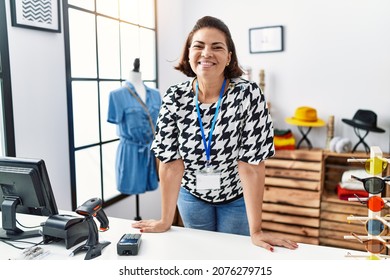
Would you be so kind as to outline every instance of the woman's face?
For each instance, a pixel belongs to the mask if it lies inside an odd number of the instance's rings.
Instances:
[[[214,28],[202,28],[194,33],[191,44],[189,48],[189,58],[191,67],[198,78],[212,78],[224,76],[224,70],[231,58],[231,52],[229,52],[226,40],[225,34],[219,30]]]

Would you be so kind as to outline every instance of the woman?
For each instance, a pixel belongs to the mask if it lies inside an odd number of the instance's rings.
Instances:
[[[274,155],[272,120],[268,113],[264,96],[256,84],[239,78],[243,73],[239,66],[234,45],[228,27],[217,18],[207,16],[198,20],[186,41],[180,62],[175,68],[193,79],[170,87],[165,94],[159,116],[155,138],[152,148],[157,158],[161,161],[159,173],[162,198],[162,216],[160,220],[148,220],[135,222],[132,226],[144,232],[165,232],[171,227],[174,217],[177,204],[182,219],[186,227],[245,235],[250,235],[253,243],[273,252],[273,246],[281,246],[292,249],[297,248],[297,243],[276,237],[261,230],[262,202],[264,189],[265,171],[264,160]]]

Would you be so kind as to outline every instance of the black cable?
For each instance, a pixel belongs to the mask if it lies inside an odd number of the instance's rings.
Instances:
[[[30,244],[34,246],[37,246],[43,244],[43,241],[37,242],[39,243],[33,242],[22,240],[0,240],[1,241],[4,243],[17,249],[23,250],[29,248],[27,247],[21,247],[17,246],[11,242],[17,242],[21,243]]]
[[[25,226],[21,224],[18,220],[16,220],[17,224],[22,227],[25,228],[36,228],[41,227],[41,224],[37,226]]]

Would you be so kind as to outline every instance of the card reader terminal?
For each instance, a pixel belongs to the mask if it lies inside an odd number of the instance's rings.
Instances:
[[[133,233],[126,233],[128,234],[124,234],[118,242],[117,245],[117,251],[118,255],[137,255],[139,251],[139,249],[141,242],[141,234]]]

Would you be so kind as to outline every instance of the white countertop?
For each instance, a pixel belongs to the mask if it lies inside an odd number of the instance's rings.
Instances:
[[[172,227],[169,231],[162,233],[143,233],[141,247],[138,255],[134,256],[118,256],[116,245],[123,233],[138,233],[138,230],[131,227],[133,221],[124,219],[114,218],[109,218],[110,228],[105,232],[99,232],[99,241],[109,241],[112,243],[104,248],[101,256],[96,257],[96,259],[108,260],[129,259],[128,258],[140,260],[202,260],[206,259],[215,260],[233,260],[237,259],[242,260],[345,260],[348,253],[355,255],[362,255],[367,254],[364,252],[314,245],[300,243],[298,249],[294,250],[276,247],[274,252],[270,252],[262,248],[253,245],[249,237],[237,235],[197,230],[179,227]],[[70,256],[74,249],[85,243],[84,241],[66,250],[64,241],[40,246],[50,252],[44,259],[57,260],[83,260],[85,256],[86,252],[81,252],[73,256]],[[0,243],[0,259],[4,260],[20,258],[21,251],[1,242]],[[29,226],[36,225],[48,218],[43,217],[24,215],[17,215],[24,225],[25,224]],[[41,236],[27,240],[37,243],[42,240]],[[14,243],[25,247],[29,246],[21,243]],[[98,221],[95,218],[95,222],[99,225]]]

